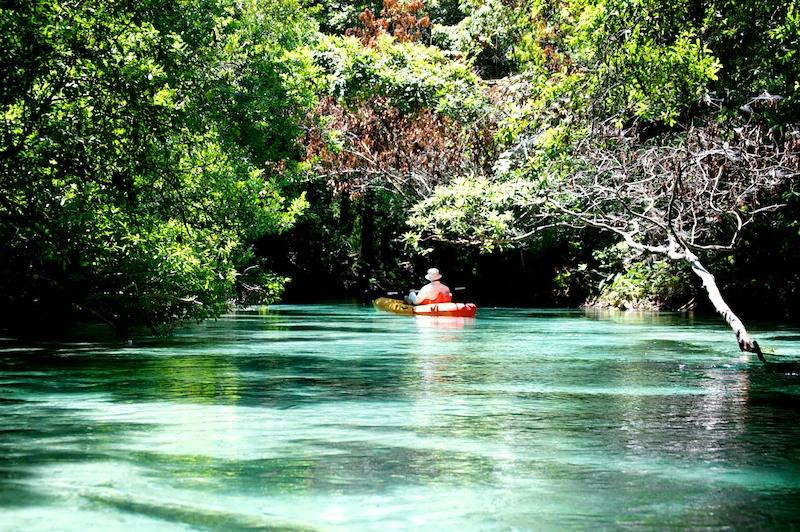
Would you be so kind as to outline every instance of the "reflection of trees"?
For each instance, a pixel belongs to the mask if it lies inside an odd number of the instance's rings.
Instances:
[[[214,404],[237,402],[241,396],[242,386],[240,370],[230,359],[223,356],[205,355],[191,355],[187,356],[167,355],[149,359],[134,369],[136,379],[142,388],[136,391],[158,399]]]
[[[685,325],[689,325],[693,324],[695,320],[695,316],[694,312],[669,313],[665,312],[644,310],[624,310],[613,308],[607,308],[587,307],[583,309],[583,313],[586,318],[598,321],[610,321],[616,323],[621,323],[637,325],[656,325],[661,326],[674,324]]]
[[[41,411],[42,427],[54,433],[0,433],[8,448],[24,446],[35,465],[66,478],[64,463],[88,474],[66,484],[96,487],[109,479],[135,499],[157,485],[166,500],[195,497],[198,505],[238,505],[248,496],[268,504],[287,502],[275,515],[297,515],[288,507],[296,502],[318,510],[319,501],[341,502],[344,520],[359,517],[364,496],[393,501],[381,516],[407,515],[394,502],[431,493],[430,504],[419,512],[445,511],[458,518],[472,511],[491,512],[498,501],[523,523],[567,506],[587,511],[585,516],[613,519],[634,506],[655,519],[676,508],[678,527],[687,511],[716,503],[718,508],[757,507],[743,498],[766,496],[741,480],[778,483],[794,474],[798,449],[788,407],[753,404],[753,393],[773,393],[782,383],[762,368],[709,367],[714,354],[702,344],[668,339],[676,329],[658,328],[658,317],[642,316],[644,327],[623,327],[611,322],[594,322],[569,313],[569,319],[531,319],[528,313],[492,315],[465,329],[415,329],[410,320],[379,317],[370,325],[357,327],[364,315],[321,317],[311,312],[282,320],[280,334],[266,334],[264,324],[250,318],[206,330],[221,341],[176,338],[153,349],[90,352],[86,356],[49,359],[24,379],[30,385],[61,376],[56,402],[74,406],[74,413]],[[557,352],[543,344],[550,333],[561,334]],[[48,455],[42,442],[69,444]],[[790,471],[772,474],[776,459]],[[691,354],[698,366],[678,368]],[[453,503],[453,494],[463,487],[466,496]],[[707,523],[723,523],[720,511]],[[29,416],[37,410],[26,407],[18,411]]]

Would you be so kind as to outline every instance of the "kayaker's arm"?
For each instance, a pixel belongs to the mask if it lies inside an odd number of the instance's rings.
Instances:
[[[417,305],[417,290],[413,289],[412,289],[406,297],[407,302],[412,305]]]

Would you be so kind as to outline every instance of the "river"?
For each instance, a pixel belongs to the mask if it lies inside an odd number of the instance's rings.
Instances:
[[[475,320],[417,318],[392,315],[353,305],[283,306],[242,312],[179,330],[170,339],[142,339],[126,347],[111,341],[25,341],[8,337],[0,342],[0,530],[214,529],[439,530],[717,528],[800,528],[800,377],[795,366],[768,367],[738,352],[732,334],[720,319],[667,314],[636,314],[520,309],[482,309]],[[773,325],[753,329],[758,341],[800,361],[800,330]]]

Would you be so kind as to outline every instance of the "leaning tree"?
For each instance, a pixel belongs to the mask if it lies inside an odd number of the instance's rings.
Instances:
[[[713,276],[700,259],[708,253],[733,250],[743,233],[758,217],[780,209],[800,172],[800,133],[795,127],[779,131],[751,123],[742,123],[732,129],[709,123],[690,127],[655,141],[643,141],[639,135],[613,130],[588,136],[571,147],[570,156],[539,169],[535,176],[507,179],[477,175],[440,188],[409,221],[416,230],[406,238],[416,245],[428,240],[444,240],[483,246],[506,246],[523,243],[554,227],[593,228],[615,234],[635,252],[654,254],[668,259],[687,262],[702,281],[710,301],[734,331],[741,350],[755,353],[763,360],[761,349],[723,298]]]
[[[741,350],[755,353],[764,360],[758,343],[750,337],[745,327],[723,298],[712,274],[701,261],[700,255],[708,252],[733,250],[745,228],[759,216],[783,207],[782,195],[800,173],[800,138],[795,131],[780,133],[757,126],[744,124],[725,133],[716,125],[688,128],[674,144],[650,146],[624,136],[591,139],[577,145],[572,169],[546,193],[546,204],[562,217],[564,223],[593,227],[616,234],[634,250],[660,255],[673,260],[686,261],[700,278],[712,304],[734,331]]]
[[[635,250],[689,263],[702,282],[713,304],[735,331],[741,349],[761,354],[758,346],[721,296],[715,280],[699,258],[713,252],[731,250],[753,220],[780,208],[798,173],[797,76],[795,70],[798,27],[794,4],[782,1],[765,11],[739,10],[734,3],[714,2],[701,6],[677,3],[606,0],[590,7],[584,2],[523,2],[513,56],[519,61],[519,73],[492,83],[499,93],[493,109],[499,120],[496,136],[504,149],[490,173],[461,174],[437,190],[409,220],[413,229],[406,241],[419,246],[428,238],[480,245],[485,249],[525,242],[552,227],[596,228],[614,234]],[[750,45],[753,28],[762,28],[758,46]],[[745,95],[762,93],[749,101]]]

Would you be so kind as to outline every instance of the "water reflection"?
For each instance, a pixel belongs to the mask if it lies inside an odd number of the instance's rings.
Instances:
[[[414,316],[414,321],[417,327],[420,331],[431,330],[461,330],[467,328],[473,328],[475,325],[475,318],[436,316]]]
[[[483,310],[478,319],[414,319],[350,305],[257,309],[180,331],[169,340],[146,339],[127,349],[113,344],[28,344],[6,340],[0,356],[0,527],[53,528],[241,528],[541,528],[764,527],[800,525],[800,431],[795,420],[800,401],[800,379],[788,372],[773,371],[738,355],[727,331],[716,322],[671,315],[604,317],[579,311]],[[800,354],[795,331],[783,329],[763,334],[785,354]]]

